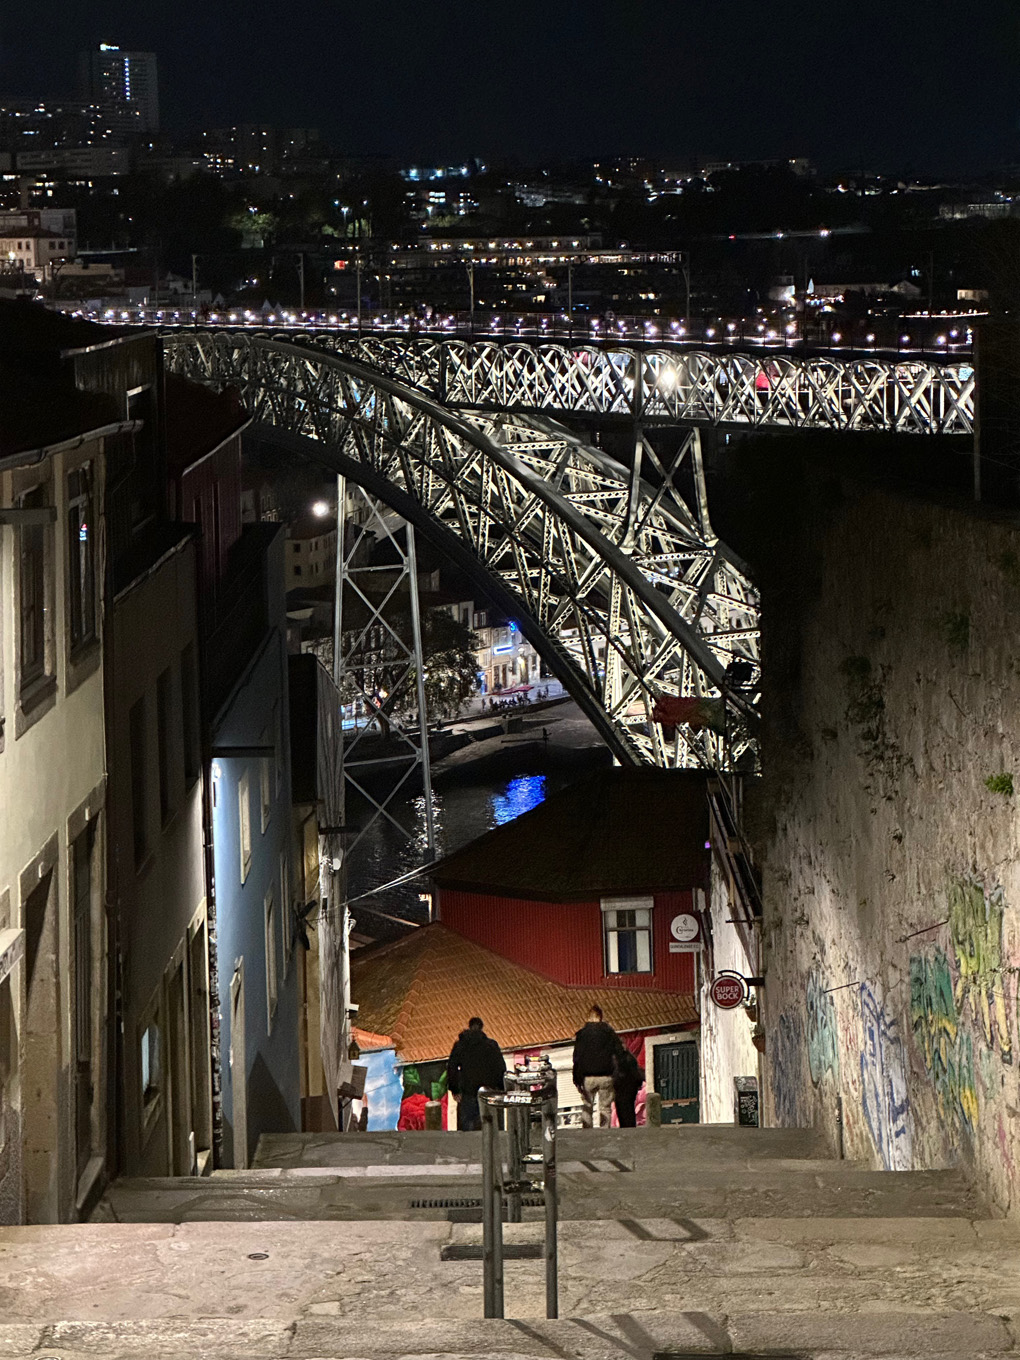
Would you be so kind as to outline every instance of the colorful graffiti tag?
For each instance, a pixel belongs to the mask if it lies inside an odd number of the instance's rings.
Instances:
[[[896,1024],[867,985],[861,984],[861,1010],[863,1045],[860,1060],[863,1110],[876,1150],[887,1170],[908,1170],[912,1163],[912,1140],[903,1048]]]
[[[801,1086],[803,1074],[803,1036],[799,1017],[784,1013],[780,1017],[774,1033],[770,1038],[768,1049],[771,1056],[772,1078],[771,1087],[776,1121],[783,1126],[795,1126],[799,1123]]]
[[[1005,902],[1001,885],[987,893],[981,883],[973,880],[957,880],[950,884],[948,892],[949,923],[952,946],[957,968],[957,980],[954,995],[957,1016],[963,1021],[968,1008],[972,1010],[989,1049],[997,1048],[1003,1063],[1012,1064],[1013,1049],[1003,976],[1002,931]]]
[[[812,1082],[817,1086],[826,1074],[831,1074],[838,1086],[840,1073],[839,1038],[837,1028],[836,1011],[832,995],[826,991],[823,977],[815,967],[808,974],[805,999],[806,1011],[806,1038],[809,1068]]]
[[[972,1131],[979,1113],[975,1085],[972,1035],[960,1026],[949,961],[940,948],[931,955],[913,956],[910,960],[910,1014],[913,1036],[925,1070],[933,1086],[942,1120],[949,1126]]]

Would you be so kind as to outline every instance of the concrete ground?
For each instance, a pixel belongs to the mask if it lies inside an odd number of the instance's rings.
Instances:
[[[980,1358],[1020,1353],[1020,1235],[1013,1223],[989,1215],[963,1176],[955,1172],[896,1174],[825,1160],[809,1132],[682,1126],[658,1130],[564,1131],[557,1142],[564,1202],[560,1233],[560,1321],[544,1320],[544,1267],[536,1260],[507,1260],[505,1321],[482,1320],[482,1262],[442,1259],[444,1247],[477,1247],[482,1229],[441,1205],[412,1211],[411,1200],[465,1200],[479,1195],[478,1136],[457,1134],[291,1135],[264,1139],[251,1172],[216,1174],[204,1181],[123,1182],[111,1187],[93,1223],[54,1228],[0,1228],[0,1357],[201,1357],[205,1360],[399,1360],[494,1356],[518,1360],[652,1360],[660,1356],[751,1355],[817,1360],[871,1356]],[[530,1220],[504,1229],[507,1243],[538,1243],[543,1225]]]

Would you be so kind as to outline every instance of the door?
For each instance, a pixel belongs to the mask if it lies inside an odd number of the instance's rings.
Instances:
[[[25,1170],[27,1223],[58,1223],[59,1219],[58,1149],[61,1114],[58,1103],[59,1081],[59,1010],[57,897],[55,875],[50,867],[24,902],[25,933],[26,1013],[23,1082],[29,1092],[23,1115],[23,1163]]]
[[[171,969],[167,983],[167,1031],[169,1066],[168,1079],[169,1103],[170,1175],[180,1176],[194,1174],[194,1151],[192,1142],[189,1059],[185,1005],[185,981],[183,959]]]
[[[246,1169],[248,1165],[247,1104],[246,1095],[245,1023],[243,959],[235,970],[230,987],[231,1013],[229,1058],[232,1088],[233,1164],[234,1169]]]
[[[94,1092],[92,1007],[94,989],[92,933],[92,864],[95,839],[95,822],[88,823],[72,844],[72,887],[74,1007],[73,1024],[77,1180],[81,1179],[92,1153],[92,1112]]]
[[[191,1112],[197,1158],[200,1172],[209,1161],[212,1143],[212,1104],[207,936],[204,919],[192,935],[189,946],[189,1002],[188,1025],[191,1055]]]
[[[697,1043],[693,1041],[659,1043],[653,1047],[653,1074],[654,1088],[662,1098],[662,1122],[700,1122],[699,1087],[699,1056]]]

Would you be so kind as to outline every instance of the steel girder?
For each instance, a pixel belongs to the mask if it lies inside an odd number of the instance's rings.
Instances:
[[[718,696],[725,688],[725,669],[737,658],[750,664],[745,693],[753,692],[758,674],[757,597],[740,565],[713,534],[705,506],[697,430],[692,429],[672,465],[662,467],[652,447],[640,442],[632,469],[589,447],[550,419],[502,412],[462,417],[402,381],[321,349],[222,331],[177,333],[165,340],[169,367],[204,382],[236,384],[255,421],[294,448],[319,444],[322,461],[340,469],[428,528],[439,541],[460,546],[459,559],[483,575],[496,599],[509,602],[525,634],[552,666],[620,760],[631,763],[722,768],[753,757],[755,714],[749,699],[726,688],[727,733],[679,725],[669,740],[650,714],[659,694]],[[673,490],[674,475],[685,458],[692,462],[699,505],[690,510]],[[654,481],[640,475],[642,462],[654,470]]]
[[[630,417],[646,423],[752,426],[765,428],[973,435],[975,378],[970,362],[938,363],[927,359],[717,351],[689,349],[450,338],[303,333],[301,342],[347,356],[393,375],[453,408]]]

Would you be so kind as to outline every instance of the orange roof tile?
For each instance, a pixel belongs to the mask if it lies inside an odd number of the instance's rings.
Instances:
[[[507,1050],[570,1040],[583,1023],[592,1004],[602,1007],[606,1020],[621,1032],[687,1024],[699,1020],[695,997],[661,990],[566,987],[508,960],[437,922],[423,927],[396,941],[357,951],[351,958],[352,999],[359,1004],[358,1027],[391,1037],[399,1057],[410,1062],[445,1058],[471,1015],[482,1016],[488,1034]]]
[[[362,1052],[384,1049],[394,1046],[392,1036],[379,1034],[366,1030],[358,1026],[352,1026],[351,1031],[352,1037]]]

